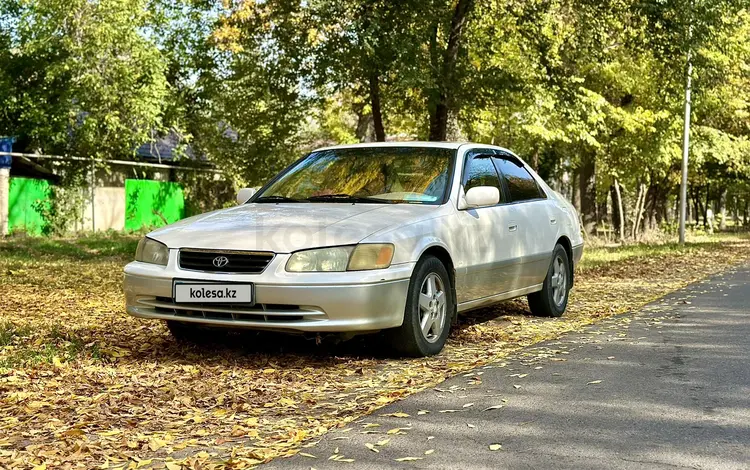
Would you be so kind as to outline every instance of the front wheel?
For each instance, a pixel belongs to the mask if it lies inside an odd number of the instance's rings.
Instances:
[[[388,338],[393,349],[405,355],[419,357],[437,354],[443,349],[449,333],[452,319],[455,311],[455,303],[450,278],[446,269],[440,260],[432,256],[428,256],[419,261],[411,277],[405,311],[403,324],[399,327],[388,331]]]
[[[550,266],[541,291],[530,294],[527,296],[530,309],[532,313],[537,316],[550,317],[558,317],[562,316],[566,309],[572,280],[570,274],[570,261],[566,251],[562,246],[557,244],[553,252],[552,262]]]

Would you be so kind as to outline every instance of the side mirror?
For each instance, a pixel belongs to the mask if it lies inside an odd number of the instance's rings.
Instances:
[[[464,198],[467,208],[474,208],[490,206],[498,204],[500,200],[500,194],[498,188],[490,186],[478,186],[472,188],[467,191]]]
[[[238,191],[236,199],[238,204],[243,204],[249,200],[258,190],[255,188],[243,188]]]

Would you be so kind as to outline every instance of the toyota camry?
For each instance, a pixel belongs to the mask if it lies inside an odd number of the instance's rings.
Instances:
[[[265,329],[292,332],[361,334],[383,331],[390,347],[401,354],[419,356],[440,353],[457,313],[526,295],[531,313],[542,316],[562,316],[573,284],[574,268],[582,256],[583,242],[575,209],[511,151],[499,147],[467,143],[411,143],[347,145],[315,150],[294,163],[257,191],[246,187],[238,192],[238,206],[191,217],[149,233],[139,244],[134,261],[125,267],[126,310],[136,317],[165,320],[173,335],[182,339],[196,338],[205,327]]]

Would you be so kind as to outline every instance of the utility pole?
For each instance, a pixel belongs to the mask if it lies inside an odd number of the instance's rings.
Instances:
[[[692,67],[691,50],[689,48],[687,56],[687,78],[685,92],[683,143],[682,174],[680,189],[680,206],[679,229],[679,241],[680,245],[684,245],[685,241],[686,221],[687,188],[688,170],[689,145],[690,131],[691,105]]]

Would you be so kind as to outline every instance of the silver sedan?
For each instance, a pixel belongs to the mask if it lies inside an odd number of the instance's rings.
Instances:
[[[527,295],[532,314],[558,317],[565,311],[575,266],[582,256],[583,243],[575,209],[518,157],[504,148],[468,143],[427,143],[360,144],[319,149],[300,159],[258,190],[240,189],[237,206],[188,218],[148,234],[139,244],[135,261],[125,267],[126,312],[137,317],[165,320],[174,336],[184,339],[195,338],[203,327],[243,328],[322,333],[367,333],[385,330],[395,351],[416,357],[441,352],[456,313]]]

